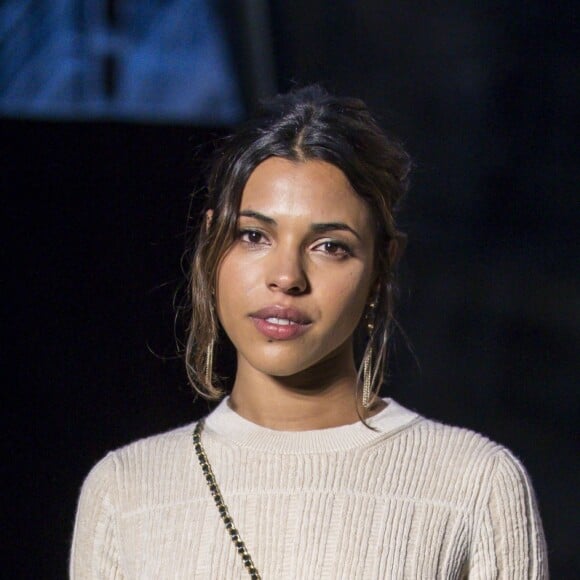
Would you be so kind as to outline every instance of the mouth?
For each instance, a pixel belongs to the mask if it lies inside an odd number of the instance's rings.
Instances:
[[[306,314],[295,308],[287,308],[275,305],[264,308],[251,314],[250,317],[258,331],[269,339],[278,340],[287,340],[299,337],[305,333],[310,327],[312,321]]]

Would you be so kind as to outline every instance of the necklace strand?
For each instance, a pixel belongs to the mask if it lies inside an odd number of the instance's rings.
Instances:
[[[251,580],[261,580],[261,576],[256,568],[244,542],[241,537],[229,513],[229,510],[223,499],[220,488],[217,483],[211,466],[201,442],[201,434],[203,430],[205,421],[202,419],[197,423],[193,433],[193,442],[195,451],[209,489],[212,495],[221,518],[250,576]]]

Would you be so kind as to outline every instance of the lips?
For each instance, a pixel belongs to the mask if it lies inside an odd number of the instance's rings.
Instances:
[[[305,333],[309,328],[312,322],[310,318],[304,313],[297,309],[273,305],[261,309],[249,315],[258,331],[268,338],[276,340],[287,340],[295,338]]]

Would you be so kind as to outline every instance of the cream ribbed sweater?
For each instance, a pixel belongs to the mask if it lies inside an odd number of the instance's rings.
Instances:
[[[202,440],[230,512],[264,580],[299,579],[509,579],[548,578],[546,548],[531,484],[521,464],[504,448],[475,433],[426,420],[389,399],[387,408],[369,421],[378,431],[372,431],[360,424],[307,432],[280,432],[258,426],[238,416],[224,401],[208,416]],[[109,454],[93,468],[82,488],[71,553],[70,571],[72,579],[231,579],[248,577],[214,505],[192,447],[192,425],[139,441]]]

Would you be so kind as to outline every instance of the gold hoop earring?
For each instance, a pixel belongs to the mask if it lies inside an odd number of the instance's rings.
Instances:
[[[372,366],[374,355],[374,350],[372,344],[374,325],[376,303],[372,301],[369,305],[369,310],[366,317],[367,323],[367,330],[369,337],[369,342],[363,360],[363,379],[362,402],[362,406],[365,408],[369,408],[371,401]]]
[[[213,377],[213,360],[215,340],[212,339],[210,343],[208,344],[206,352],[205,367],[205,380],[207,385],[211,385]]]

